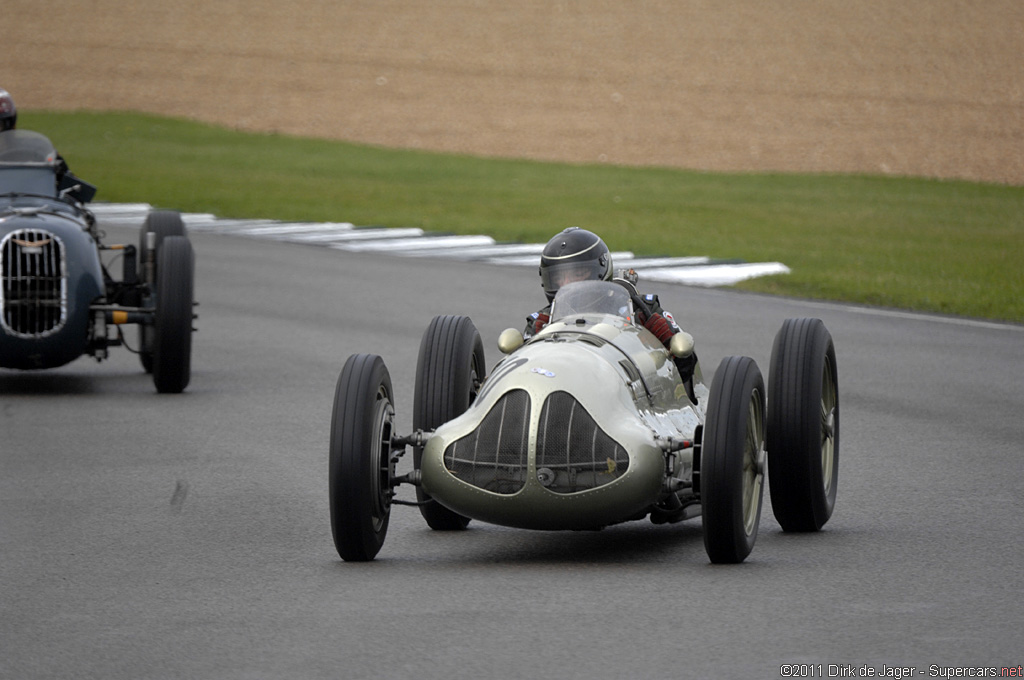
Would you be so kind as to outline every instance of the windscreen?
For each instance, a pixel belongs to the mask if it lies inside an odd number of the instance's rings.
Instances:
[[[57,157],[56,151],[48,138],[41,134],[31,131],[17,129],[0,132],[0,165],[54,165]]]
[[[632,305],[628,292],[620,285],[604,281],[582,281],[568,284],[559,289],[552,304],[551,318],[553,322],[569,316],[584,314],[603,314],[619,316],[628,320],[632,317]]]

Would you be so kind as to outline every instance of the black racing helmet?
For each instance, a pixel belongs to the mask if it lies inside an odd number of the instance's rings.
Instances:
[[[0,131],[3,131],[16,128],[17,110],[13,99],[6,90],[0,88]]]
[[[592,232],[576,227],[570,227],[556,235],[547,243],[542,252],[539,271],[545,293],[549,301],[553,300],[557,290],[564,284],[584,280],[612,280],[612,264],[610,251],[601,238]]]

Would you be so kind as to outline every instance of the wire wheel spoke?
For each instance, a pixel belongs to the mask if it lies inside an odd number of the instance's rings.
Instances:
[[[744,445],[743,466],[743,484],[742,509],[745,532],[749,535],[754,531],[758,516],[758,509],[763,483],[764,459],[765,455],[763,415],[760,404],[760,395],[756,392],[752,395],[749,407],[747,429]]]
[[[826,493],[830,492],[833,475],[834,457],[834,447],[836,431],[836,391],[832,373],[830,369],[830,365],[826,362],[823,375],[821,406],[821,465],[823,481]]]

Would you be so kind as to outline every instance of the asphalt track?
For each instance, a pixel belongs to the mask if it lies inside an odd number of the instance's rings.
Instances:
[[[343,564],[333,550],[327,513],[327,440],[335,379],[349,353],[371,351],[385,357],[398,395],[399,427],[410,428],[412,383],[419,337],[435,313],[469,313],[484,336],[489,365],[497,361],[496,337],[543,302],[538,280],[528,269],[358,253],[196,232],[198,319],[191,385],[183,395],[158,395],[134,356],[119,349],[102,365],[85,359],[46,373],[0,372],[0,677],[5,679],[290,678],[777,678],[785,663],[828,677],[830,667],[913,667],[920,678],[935,667],[1016,667],[1024,662],[1022,456],[1024,328],[670,285],[658,286],[662,301],[694,336],[708,380],[723,355],[750,354],[766,373],[773,335],[787,316],[822,317],[837,343],[841,409],[840,487],[836,513],[819,535],[783,535],[766,504],[757,546],[742,566],[711,566],[704,553],[699,520],[669,527],[640,522],[587,533],[533,533],[472,523],[468,532],[431,532],[413,508],[395,508],[386,545],[373,564]],[[135,230],[116,226],[106,240],[135,242]]]

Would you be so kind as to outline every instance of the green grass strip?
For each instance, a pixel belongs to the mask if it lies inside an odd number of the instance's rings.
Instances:
[[[1024,323],[1024,187],[927,179],[848,175],[706,173],[674,169],[564,164],[416,152],[281,135],[245,133],[193,122],[138,114],[27,111],[19,119],[20,126],[48,134],[76,174],[99,186],[98,201],[147,202],[159,207],[221,216],[320,221],[350,221],[359,225],[408,226],[461,234],[488,234],[500,241],[544,242],[559,229],[576,224],[600,233],[613,250],[631,250],[640,255],[695,255],[786,263],[793,274],[756,279],[736,286],[745,290]]]

